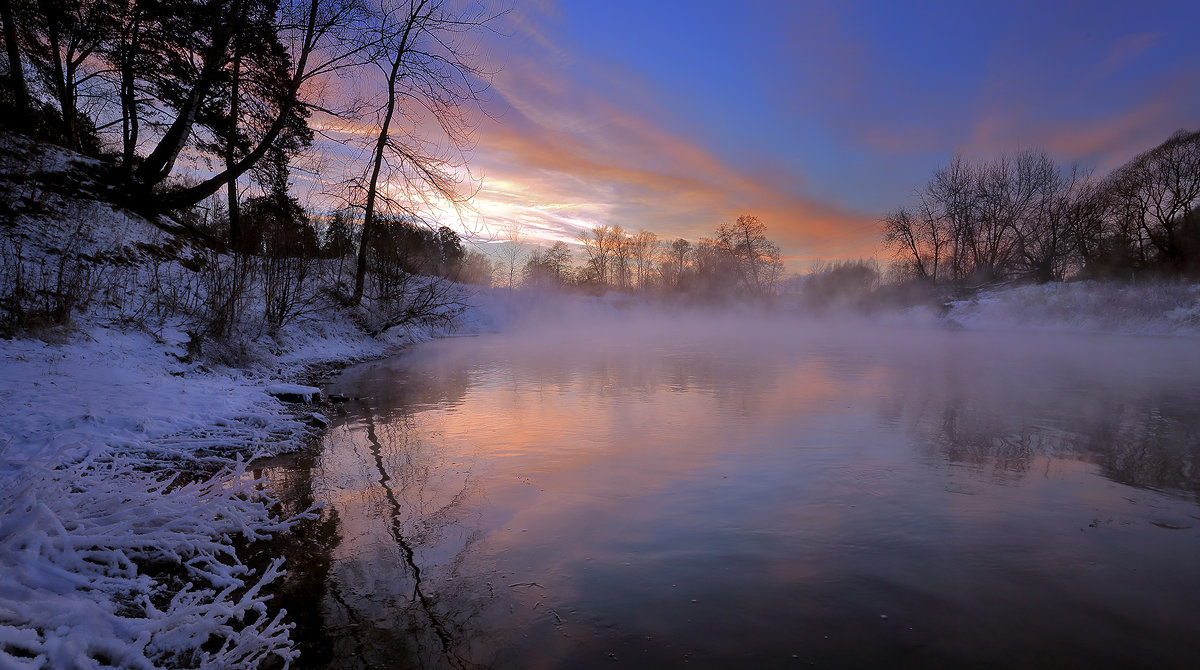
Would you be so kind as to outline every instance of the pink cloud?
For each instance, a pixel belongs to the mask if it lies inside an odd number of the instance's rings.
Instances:
[[[547,239],[572,239],[584,226],[613,223],[631,229],[649,229],[664,237],[712,235],[717,225],[745,212],[759,214],[790,257],[803,258],[873,254],[877,230],[872,216],[849,212],[791,190],[801,180],[798,175],[772,173],[769,167],[750,171],[738,167],[643,112],[650,104],[627,104],[600,95],[569,79],[559,68],[570,61],[552,55],[542,59],[536,54],[514,54],[493,85],[505,109],[497,120],[480,123],[473,163],[485,174],[480,208],[494,218],[515,217]],[[774,160],[765,158],[759,163],[770,167]],[[510,186],[506,188],[489,186],[489,181]]]
[[[1183,99],[1200,85],[1200,73],[1188,73],[1164,82],[1148,97],[1135,104],[1103,116],[1057,120],[1040,120],[1032,118],[1033,112],[1018,103],[1008,108],[996,108],[975,123],[973,135],[963,149],[971,152],[993,154],[1021,148],[1043,149],[1062,161],[1078,161],[1104,172],[1117,167],[1135,155],[1160,143],[1173,131],[1182,128],[1194,127],[1196,119],[1188,117]]]
[[[1102,64],[1101,70],[1110,71],[1119,67],[1134,59],[1141,54],[1157,45],[1163,36],[1159,33],[1139,33],[1124,36],[1115,41],[1111,46],[1107,57]]]

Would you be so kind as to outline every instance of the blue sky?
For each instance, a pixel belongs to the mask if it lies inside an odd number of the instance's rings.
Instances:
[[[879,255],[876,220],[886,211],[906,202],[933,170],[958,152],[981,158],[1024,149],[1043,149],[1063,163],[1076,162],[1103,173],[1182,128],[1200,127],[1200,2],[715,2],[538,0],[515,6],[504,35],[488,42],[486,54],[500,65],[486,106],[493,118],[480,121],[472,166],[484,179],[477,201],[478,219],[486,229],[511,218],[523,223],[537,240],[570,239],[588,225],[610,224],[695,239],[740,213],[759,214],[796,268],[812,259]]]

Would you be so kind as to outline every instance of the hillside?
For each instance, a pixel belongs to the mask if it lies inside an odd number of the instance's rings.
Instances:
[[[447,313],[436,319],[417,319],[373,337],[367,333],[376,305],[350,310],[325,297],[315,282],[304,295],[305,311],[269,328],[262,287],[252,281],[235,320],[218,333],[212,327],[230,257],[195,233],[170,220],[155,223],[102,201],[94,177],[99,164],[62,151],[7,137],[0,140],[0,220],[0,291],[5,339],[0,340],[0,570],[6,577],[0,593],[0,665],[7,667],[257,667],[265,657],[293,658],[286,613],[270,610],[263,588],[281,575],[279,560],[255,574],[235,546],[283,532],[305,516],[282,518],[269,491],[245,467],[255,458],[298,448],[321,421],[309,415],[331,408],[284,404],[267,394],[272,383],[303,380],[312,366],[369,358],[452,327],[481,327],[468,310],[468,290],[441,281]]]

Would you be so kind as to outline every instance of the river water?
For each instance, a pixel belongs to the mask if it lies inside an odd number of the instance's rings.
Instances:
[[[348,369],[327,390],[354,396],[303,473],[335,532],[307,605],[320,625],[320,662],[334,668],[897,667],[1196,667],[1200,643],[1200,343],[1192,339],[859,328],[747,319],[708,323],[695,319],[599,328],[563,327],[430,342],[393,358]]]

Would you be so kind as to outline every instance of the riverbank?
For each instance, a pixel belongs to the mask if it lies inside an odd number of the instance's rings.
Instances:
[[[373,338],[346,324],[305,322],[255,344],[254,358],[242,368],[189,357],[188,339],[182,328],[126,329],[83,316],[71,330],[43,331],[42,337],[0,340],[0,564],[4,578],[0,594],[0,659],[6,667],[80,667],[96,664],[124,667],[256,667],[271,656],[284,662],[295,657],[288,616],[269,607],[264,589],[287,568],[274,558],[252,571],[238,547],[286,533],[311,512],[281,509],[274,493],[249,465],[258,459],[297,449],[315,436],[323,406],[285,404],[270,396],[266,388],[278,382],[306,382],[352,362],[379,357],[439,333],[431,329],[398,330]],[[466,315],[463,328],[480,328],[479,320]]]

